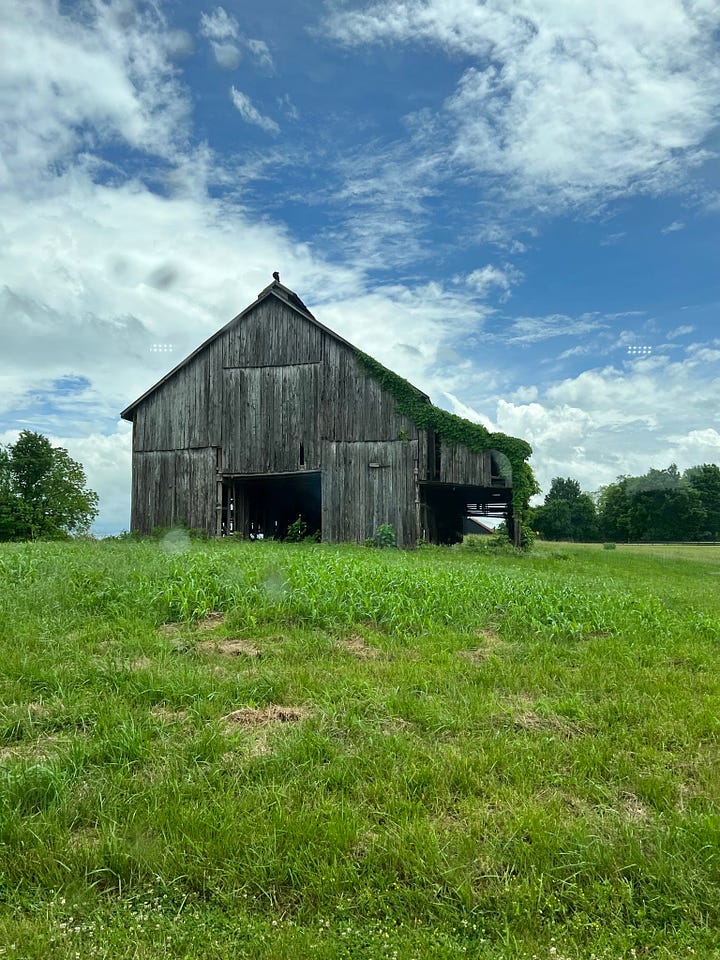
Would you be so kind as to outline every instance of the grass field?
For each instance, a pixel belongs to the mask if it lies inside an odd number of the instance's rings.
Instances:
[[[720,548],[541,545],[529,556],[499,556],[453,548],[404,552],[304,545],[173,542],[165,544],[120,542],[3,545],[0,555],[0,956],[28,959],[299,958],[551,958],[720,957],[720,717]]]

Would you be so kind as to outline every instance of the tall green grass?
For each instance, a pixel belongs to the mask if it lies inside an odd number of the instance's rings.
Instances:
[[[495,557],[442,548],[407,553],[307,545],[211,543],[164,550],[161,543],[102,543],[5,545],[0,555],[0,950],[20,957],[393,957],[588,957],[720,955],[718,774],[720,606],[714,589],[720,554],[679,557],[546,545],[530,556]],[[305,707],[303,721],[255,727],[225,720],[235,709],[273,705]],[[238,656],[223,651],[226,638],[245,641]]]

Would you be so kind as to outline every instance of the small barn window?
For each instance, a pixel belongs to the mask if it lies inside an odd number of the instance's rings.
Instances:
[[[301,466],[305,466],[305,461],[304,444],[300,442],[299,462]]]

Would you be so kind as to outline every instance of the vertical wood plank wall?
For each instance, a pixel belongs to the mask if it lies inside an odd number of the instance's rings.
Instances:
[[[379,524],[390,524],[394,527],[398,546],[415,545],[419,535],[416,519],[414,469],[418,446],[417,441],[402,441],[348,442],[327,440],[323,448],[322,499],[323,536],[332,541],[352,541],[361,542],[373,536]]]
[[[322,470],[323,539],[331,541],[364,541],[381,522],[394,525],[399,545],[413,545],[418,538],[415,477],[428,478],[428,434],[397,413],[395,398],[361,370],[351,348],[293,310],[276,296],[268,296],[222,331],[195,356],[139,404],[134,413],[132,528],[144,532],[181,521],[212,534],[216,531],[217,448],[221,449],[221,473],[243,475]],[[490,483],[490,457],[442,444],[440,480],[448,483],[486,485]]]

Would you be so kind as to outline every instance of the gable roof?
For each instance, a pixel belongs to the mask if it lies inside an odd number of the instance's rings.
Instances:
[[[258,294],[257,299],[226,324],[215,332],[183,360],[152,386],[136,400],[125,408],[120,414],[122,418],[132,421],[134,410],[153,393],[196,357],[208,346],[229,329],[234,324],[241,320],[261,302],[270,297],[275,297],[291,309],[337,341],[357,352],[357,348],[338,334],[318,321],[296,293],[288,288],[278,281],[274,280]],[[418,390],[419,395],[427,396]]]

